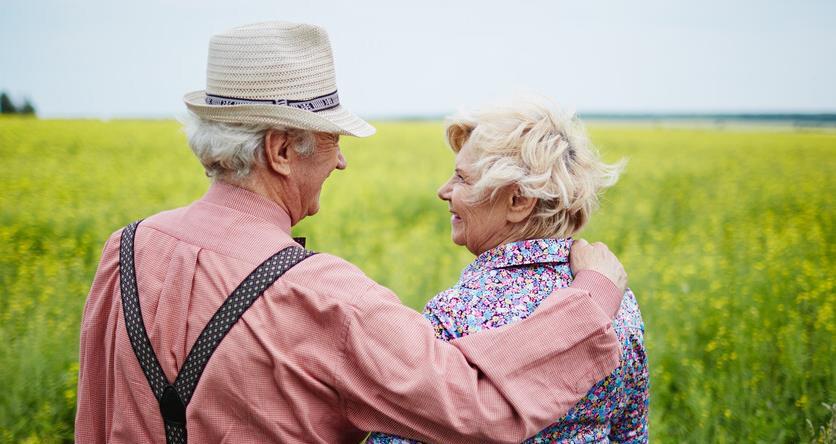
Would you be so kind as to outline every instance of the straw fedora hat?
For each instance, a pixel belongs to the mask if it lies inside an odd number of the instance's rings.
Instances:
[[[188,108],[201,118],[220,122],[262,124],[280,126],[361,137],[371,136],[376,129],[341,105],[337,91],[333,58],[328,37],[324,29],[313,25],[284,22],[266,22],[246,25],[212,36],[209,46],[206,89],[185,94],[184,101]]]

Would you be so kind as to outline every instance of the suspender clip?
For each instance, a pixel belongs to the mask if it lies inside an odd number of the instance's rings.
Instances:
[[[180,425],[186,425],[186,408],[185,406],[173,385],[169,384],[165,388],[162,396],[159,402],[161,414],[165,422]]]

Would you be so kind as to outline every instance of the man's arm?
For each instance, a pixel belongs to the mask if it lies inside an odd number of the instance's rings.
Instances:
[[[103,250],[99,265],[89,294],[85,306],[81,326],[79,350],[79,370],[77,394],[77,410],[75,422],[75,441],[81,443],[106,443],[109,435],[111,424],[107,408],[109,404],[105,388],[112,376],[109,366],[110,358],[103,346],[112,336],[112,332],[107,331],[109,311],[112,305],[112,298],[116,296],[111,291],[115,286],[118,279],[118,250],[120,230],[109,238]]]
[[[621,297],[620,289],[602,275],[591,271],[581,271],[572,287],[556,291],[526,320],[504,327],[472,335],[447,343],[436,339],[432,327],[424,317],[401,304],[394,295],[383,287],[372,285],[356,303],[346,322],[343,356],[335,371],[338,389],[343,397],[346,417],[358,428],[378,431],[434,442],[521,442],[565,414],[596,382],[612,372],[619,364],[619,346],[611,325],[611,318]]]

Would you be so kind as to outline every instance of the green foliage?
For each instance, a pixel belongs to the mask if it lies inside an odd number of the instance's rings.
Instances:
[[[34,106],[28,97],[24,99],[24,103],[20,106],[16,106],[9,95],[4,92],[0,92],[0,114],[13,114],[34,115],[36,111]]]
[[[28,98],[26,98],[21,108],[19,112],[22,114],[28,115],[32,115],[36,113],[34,106]]]
[[[17,113],[17,109],[9,96],[3,91],[0,95],[0,114],[12,114]]]
[[[604,196],[602,207],[582,236],[608,243],[624,262],[644,315],[651,372],[651,435],[658,442],[794,442],[820,439],[808,424],[827,424],[831,416],[821,405],[835,401],[834,258],[833,202],[836,133],[767,132],[657,129],[649,127],[593,127],[592,138],[610,161],[626,155],[631,160],[621,182]],[[58,442],[71,440],[75,398],[78,328],[84,301],[106,236],[129,222],[167,208],[185,205],[203,194],[208,183],[174,121],[41,121],[9,117],[0,119],[0,327],[0,442]],[[375,137],[365,140],[343,138],[342,147],[350,167],[334,173],[324,186],[321,213],[297,225],[293,234],[307,236],[310,248],[343,256],[398,294],[409,305],[418,309],[436,292],[452,284],[472,255],[449,241],[449,214],[434,193],[451,172],[453,155],[444,147],[440,123],[383,123]]]
[[[809,431],[812,436],[811,444],[836,444],[836,404],[832,404],[822,403],[822,406],[830,412],[830,420],[825,424],[816,429],[811,420],[807,420]]]

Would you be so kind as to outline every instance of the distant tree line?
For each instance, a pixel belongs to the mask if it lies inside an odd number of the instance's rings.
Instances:
[[[23,114],[32,115],[36,113],[36,111],[33,105],[28,98],[24,99],[22,105],[16,105],[5,91],[0,94],[0,114]]]

